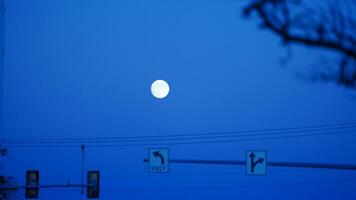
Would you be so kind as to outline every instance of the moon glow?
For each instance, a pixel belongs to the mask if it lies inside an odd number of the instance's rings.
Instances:
[[[167,82],[163,80],[157,80],[153,82],[151,86],[151,92],[153,96],[159,99],[163,99],[164,98],[169,94],[170,88]]]

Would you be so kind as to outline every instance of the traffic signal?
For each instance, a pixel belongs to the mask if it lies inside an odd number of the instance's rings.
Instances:
[[[99,198],[99,196],[100,176],[99,171],[88,171],[87,178],[87,198],[93,199],[94,198]]]
[[[32,199],[40,197],[39,196],[39,186],[38,188],[39,182],[39,171],[37,170],[29,170],[27,171],[26,172],[26,184],[25,197],[28,198]]]

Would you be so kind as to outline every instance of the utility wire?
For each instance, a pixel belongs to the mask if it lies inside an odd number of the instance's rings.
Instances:
[[[340,179],[338,180],[330,180],[308,181],[304,181],[287,183],[265,184],[242,185],[234,186],[218,186],[196,187],[187,187],[155,188],[102,188],[103,191],[120,192],[146,192],[165,191],[176,191],[207,190],[225,190],[238,189],[251,188],[272,187],[293,186],[306,185],[313,184],[334,183],[338,183],[355,182],[356,180],[356,179]]]
[[[84,138],[86,137],[80,138],[34,138],[30,139],[30,138],[5,139],[5,143],[26,142],[38,142],[42,141],[47,142],[52,141],[56,142],[63,141],[75,141],[79,140],[79,142],[83,141],[92,140],[96,141],[101,140],[112,140],[116,139],[121,140],[129,139],[127,140],[139,139],[162,138],[188,137],[203,136],[211,136],[215,135],[219,136],[224,135],[231,135],[251,133],[259,133],[290,132],[294,131],[297,132],[317,130],[331,130],[343,128],[350,128],[356,126],[356,122],[352,122],[348,123],[330,124],[326,125],[306,126],[286,128],[263,129],[257,130],[249,130],[235,131],[213,132],[200,133],[188,134],[164,134],[160,135],[138,136],[114,137],[98,137]]]
[[[286,187],[293,186],[308,185],[315,184],[338,183],[351,183],[356,182],[356,179],[340,179],[336,180],[327,180],[309,181],[305,181],[285,183],[265,184],[238,185],[236,186],[217,186],[195,187],[181,187],[151,188],[120,188],[116,187],[110,188],[108,187],[99,189],[102,191],[109,192],[151,192],[174,191],[185,191],[208,190],[222,190],[245,189],[254,188],[277,187]],[[62,191],[72,191],[70,192],[78,191],[78,189],[74,189],[70,188],[63,189],[43,188],[47,192],[51,192],[51,191],[55,192]]]
[[[151,179],[162,178],[181,177],[212,176],[221,176],[240,175],[244,175],[245,173],[244,171],[236,170],[228,170],[230,171],[218,172],[192,172],[170,173],[166,173],[158,174],[152,173],[137,175],[138,174],[118,175],[106,175],[100,176],[102,180],[103,179],[111,179],[115,180],[126,179],[140,179],[140,180],[148,178]],[[42,182],[44,182],[61,180],[62,181],[69,181],[68,177],[41,177],[41,180],[46,180]],[[289,171],[277,169],[276,168],[272,168],[269,170],[269,174],[284,174],[289,173]],[[76,177],[71,177],[71,179],[78,180],[81,178],[78,176]],[[330,173],[330,171],[324,171],[326,173]],[[323,171],[318,171],[319,173]],[[246,163],[246,161],[243,162]]]
[[[142,175],[128,174],[130,175],[108,175],[100,176],[102,180],[103,179],[111,179],[115,180],[124,179],[143,179],[147,178],[151,179],[160,178],[183,177],[202,176],[218,176],[239,175],[243,175],[246,173],[245,172],[237,170],[233,170],[235,171],[215,172],[200,172],[170,173],[155,174],[151,173],[146,174]],[[62,181],[68,181],[68,177],[41,177],[41,180],[46,180],[42,182],[44,182],[61,180]],[[278,170],[274,169],[274,170],[268,173],[273,174],[279,174],[288,173],[288,171],[282,170]],[[74,179],[78,180],[81,178],[79,177],[71,177]]]
[[[194,136],[194,134],[184,134],[188,137],[181,137],[161,136],[157,138],[138,139],[138,137],[124,137],[127,138],[135,138],[132,140],[127,139],[125,140],[119,140],[115,139],[109,140],[97,140],[99,141],[91,140],[88,141],[84,140],[80,140],[56,141],[52,139],[48,141],[40,140],[39,142],[32,139],[28,141],[23,140],[19,141],[12,141],[5,140],[5,145],[13,147],[40,147],[45,148],[56,147],[77,147],[79,143],[84,144],[89,147],[108,147],[131,146],[151,146],[170,145],[193,144],[206,144],[223,143],[247,141],[257,141],[281,139],[316,136],[335,135],[352,134],[356,134],[356,124],[352,123],[346,124],[317,126],[319,127],[318,129],[315,125],[312,129],[304,127],[294,128],[286,128],[289,130],[279,131],[284,129],[270,129],[254,131],[244,131],[228,132],[227,136],[224,132],[207,133],[201,134],[205,136]],[[272,130],[280,130],[277,132],[268,132]]]
[[[206,144],[229,143],[233,142],[256,141],[261,141],[281,139],[298,138],[302,137],[319,136],[332,135],[351,134],[355,134],[356,130],[346,132],[344,131],[333,132],[304,134],[294,135],[282,136],[268,137],[252,138],[236,139],[227,140],[197,141],[177,142],[149,143],[127,144],[120,143],[116,143],[102,144],[89,144],[85,146],[92,147],[126,147],[149,146],[153,146],[172,145],[195,144]],[[39,147],[50,148],[55,147],[53,148],[62,147],[77,148],[78,145],[73,144],[69,145],[58,145],[54,144],[50,145],[37,144],[10,144],[9,147],[25,147],[23,148],[30,147]]]
[[[188,135],[184,137],[172,137],[168,135],[166,137],[162,136],[158,138],[145,138],[147,139],[133,138],[119,139],[113,138],[104,140],[100,139],[96,140],[85,140],[87,139],[79,140],[49,140],[47,141],[43,140],[37,141],[39,140],[30,140],[24,141],[26,140],[17,141],[9,140],[5,140],[6,144],[72,144],[87,143],[85,144],[94,143],[100,143],[117,142],[121,143],[138,142],[148,142],[167,141],[188,140],[211,139],[215,139],[222,138],[220,139],[228,138],[243,137],[260,136],[277,135],[296,134],[301,133],[322,132],[326,132],[335,130],[352,131],[356,131],[356,124],[351,126],[341,127],[334,127],[314,129],[292,130],[288,131],[270,132],[259,132],[251,133],[245,132],[245,134],[241,132],[235,133],[237,132],[229,132],[229,134],[221,133],[217,134],[212,133],[208,135],[200,136]]]
[[[283,139],[297,138],[306,137],[317,136],[334,135],[355,134],[356,130],[351,130],[349,131],[339,131],[329,132],[313,133],[293,135],[279,136],[269,137],[247,138],[240,139],[220,140],[209,140],[191,141],[173,142],[151,143],[136,143],[138,144],[117,143],[101,144],[87,144],[86,147],[126,147],[149,146],[153,146],[176,145],[181,145],[206,144],[229,143],[236,142],[257,141],[261,141]],[[54,144],[50,145],[40,144],[10,144],[6,146],[12,147],[25,148],[32,148],[36,147],[43,148],[77,148],[79,145],[71,144]]]
[[[356,182],[355,178],[350,179],[346,179],[328,180],[304,181],[285,183],[260,184],[241,185],[233,186],[214,186],[192,187],[168,187],[162,188],[158,187],[154,188],[118,188],[117,186],[110,188],[101,187],[100,191],[115,192],[148,192],[171,191],[184,191],[207,190],[222,190],[241,189],[271,187],[278,187],[295,186],[315,184],[336,183],[351,183]],[[54,185],[49,187],[45,187],[42,189],[47,189],[47,191],[75,191],[74,187],[78,188],[76,191],[81,188],[79,186],[69,187],[65,185]],[[20,187],[17,189],[23,189],[26,187]],[[57,187],[66,187],[61,189]]]

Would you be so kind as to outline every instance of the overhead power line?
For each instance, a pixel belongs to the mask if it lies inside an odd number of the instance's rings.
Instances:
[[[110,147],[129,146],[153,146],[172,145],[193,144],[207,144],[228,143],[234,142],[255,141],[261,141],[270,140],[281,139],[296,138],[300,137],[317,136],[326,135],[339,134],[337,135],[344,134],[355,134],[356,132],[355,133],[356,130],[351,130],[353,131],[347,132],[343,131],[335,132],[315,133],[305,134],[293,135],[285,136],[265,137],[253,138],[233,139],[226,140],[198,141],[177,142],[156,143],[151,143],[131,144],[97,144],[89,145],[87,146],[94,147]]]
[[[266,132],[267,133],[280,132],[301,131],[306,130],[304,131],[313,130],[332,130],[342,128],[347,128],[356,127],[356,122],[350,122],[348,123],[328,124],[324,125],[304,126],[284,128],[263,129],[253,130],[245,130],[231,131],[209,132],[202,133],[182,134],[173,134],[167,133],[159,135],[137,136],[110,137],[92,137],[70,138],[8,138],[4,140],[8,143],[11,142],[27,142],[46,141],[44,142],[51,141],[56,141],[54,142],[63,141],[83,141],[96,140],[94,141],[101,140],[106,140],[121,139],[119,140],[128,139],[138,139],[161,138],[181,137],[196,136],[201,136],[224,135],[232,135],[248,133],[262,133]]]
[[[145,146],[153,146],[172,145],[195,144],[206,144],[229,143],[235,142],[258,141],[264,141],[282,139],[298,138],[303,137],[319,136],[332,135],[355,134],[356,130],[349,131],[328,132],[320,133],[301,134],[297,135],[277,136],[266,137],[252,138],[235,139],[223,140],[212,140],[204,141],[206,140],[194,141],[171,142],[153,143],[133,143],[129,144],[116,142],[117,143],[110,142],[105,143],[107,144],[86,144],[87,147],[122,147]],[[74,144],[62,144],[52,144],[9,144],[6,146],[13,147],[39,147],[48,148],[55,147],[53,148],[62,147],[77,148],[80,143]]]
[[[207,190],[223,190],[256,188],[271,187],[282,187],[306,185],[314,184],[337,183],[351,183],[356,182],[356,178],[352,178],[348,179],[325,180],[303,181],[284,183],[258,184],[241,185],[219,186],[212,186],[190,187],[166,187],[144,188],[133,188],[111,187],[113,188],[107,187],[103,187],[99,190],[109,192],[145,192],[168,191],[172,191]],[[36,186],[42,189],[47,189],[47,191],[79,191],[83,185],[79,184],[56,184],[54,185],[42,185]],[[33,188],[34,186],[16,186],[14,187],[1,187],[0,190],[15,190],[20,189]],[[86,184],[85,187],[89,185]]]
[[[193,144],[205,144],[228,143],[234,142],[253,141],[260,141],[269,140],[284,139],[304,137],[317,136],[333,135],[354,134],[356,133],[356,130],[349,130],[347,131],[343,131],[323,132],[311,133],[291,135],[276,136],[262,137],[247,138],[243,138],[224,140],[207,140],[203,138],[199,140],[187,141],[182,141],[176,140],[172,142],[166,142],[166,141],[158,143],[124,143],[118,142],[108,141],[103,144],[98,144],[94,142],[94,144],[86,144],[87,147],[122,147],[127,146],[125,147],[134,146],[155,146],[170,145]],[[34,144],[28,143],[30,144],[18,144],[8,144],[8,146],[15,147],[43,147],[47,148],[54,147],[73,147],[77,148],[80,143],[71,144],[65,143],[66,144],[56,143],[52,143]],[[146,141],[141,141],[144,142]]]
[[[356,123],[345,123],[343,124],[338,124],[318,126],[300,127],[277,129],[251,130],[243,131],[218,132],[214,132],[195,134],[165,135],[157,136],[146,136],[122,137],[100,138],[81,138],[45,139],[5,139],[5,145],[15,147],[76,147],[81,144],[85,144],[89,147],[104,147],[127,146],[142,146],[165,145],[194,144],[201,144],[205,143],[209,144],[214,143],[226,143],[231,142],[265,140],[284,139],[302,137],[327,135],[356,134]]]
[[[173,135],[149,136],[137,137],[120,137],[102,138],[80,139],[33,139],[11,140],[9,139],[4,141],[8,144],[24,144],[28,143],[35,144],[33,143],[39,144],[43,143],[45,144],[54,143],[58,144],[61,143],[65,144],[66,143],[95,143],[118,142],[129,142],[166,141],[182,140],[203,139],[229,138],[237,137],[250,136],[256,136],[277,135],[281,135],[285,134],[314,132],[340,130],[347,130],[351,128],[356,128],[356,124],[352,125],[333,127],[324,127],[309,129],[297,129],[273,131],[265,131],[261,130],[255,131],[246,131],[224,132],[213,132],[201,134],[197,134]]]
[[[174,191],[187,191],[210,190],[224,190],[247,189],[254,188],[277,187],[283,187],[296,186],[307,185],[318,184],[341,183],[351,183],[356,182],[356,179],[351,178],[351,179],[324,180],[304,181],[284,183],[259,184],[234,185],[224,186],[212,186],[190,187],[171,187],[139,188],[125,188],[114,186],[116,187],[107,187],[101,188],[101,191],[106,192],[151,192]],[[69,191],[74,192],[80,190],[78,186],[77,189],[69,187],[63,188],[62,189],[50,187],[41,188],[48,192]]]
[[[356,180],[356,179],[340,179],[338,180],[329,180],[307,181],[294,182],[286,183],[264,184],[239,185],[237,186],[217,186],[195,187],[178,187],[156,188],[105,188],[101,189],[104,191],[119,192],[146,192],[167,191],[174,191],[205,190],[225,190],[251,188],[275,187],[277,187],[296,186],[314,184],[334,183],[338,183],[355,182]]]

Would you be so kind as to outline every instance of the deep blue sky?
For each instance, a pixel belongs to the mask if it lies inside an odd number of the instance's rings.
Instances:
[[[356,121],[356,100],[351,97],[351,92],[333,84],[311,83],[297,79],[295,74],[316,61],[321,53],[301,47],[293,47],[294,57],[286,67],[281,67],[278,62],[287,52],[280,45],[280,40],[270,33],[258,29],[256,20],[246,20],[241,17],[241,9],[246,1],[220,0],[151,0],[57,0],[43,1],[7,0],[5,18],[4,97],[3,128],[1,136],[5,138],[69,138],[162,135],[262,129],[331,124]],[[169,175],[153,175],[147,173],[147,165],[141,162],[147,155],[149,146],[137,147],[87,148],[86,169],[100,169],[102,176],[102,199],[281,199],[355,199],[356,182],[323,183],[216,190],[117,192],[108,189],[205,187],[260,185],[347,179],[356,179],[356,172],[324,170],[269,168],[267,176],[257,177],[246,176],[244,167],[192,165],[171,165]],[[252,149],[262,149],[268,151],[268,159],[274,161],[327,162],[356,164],[355,147],[356,135],[344,134],[263,141],[236,142],[217,144],[206,144],[163,146],[170,147],[171,158],[222,159],[245,159],[245,151]],[[11,155],[4,163],[7,174],[15,176],[20,184],[24,184],[26,169],[40,169],[41,183],[65,183],[68,178],[74,183],[80,182],[80,146],[73,148],[9,148]],[[166,79],[170,85],[171,91],[168,97],[162,100],[155,99],[150,92],[150,84],[157,79]],[[41,199],[80,199],[79,191],[41,191]]]

